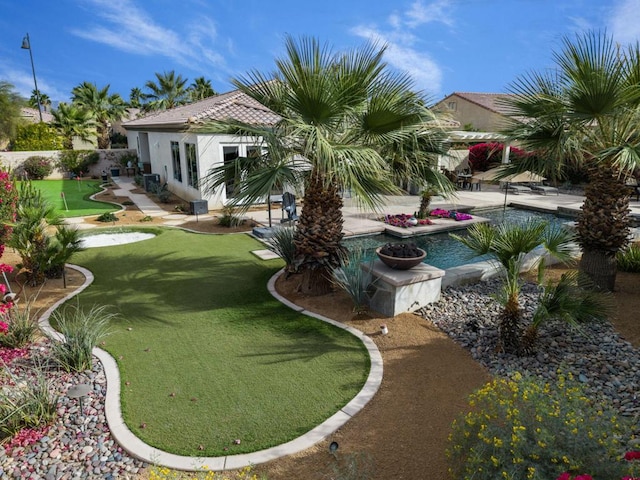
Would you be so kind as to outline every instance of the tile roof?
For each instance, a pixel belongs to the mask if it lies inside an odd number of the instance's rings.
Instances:
[[[235,90],[230,92],[210,97],[190,104],[152,113],[143,117],[123,123],[123,127],[136,129],[145,127],[172,128],[185,128],[191,124],[203,123],[210,120],[225,120],[231,118],[247,123],[259,125],[273,125],[281,118],[272,111],[239,90]]]
[[[507,109],[497,100],[514,96],[512,94],[496,93],[483,93],[461,92],[454,92],[447,97],[455,95],[475,104],[479,105],[491,111],[504,115],[508,113]]]

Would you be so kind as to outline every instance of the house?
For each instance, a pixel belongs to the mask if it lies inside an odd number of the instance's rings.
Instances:
[[[36,108],[26,107],[22,107],[20,110],[20,115],[22,119],[30,123],[40,123],[40,114]],[[53,120],[53,115],[49,112],[48,112],[43,109],[41,110],[42,122],[50,124]]]
[[[145,174],[157,174],[162,184],[166,183],[169,190],[186,201],[207,200],[209,210],[222,208],[228,199],[233,196],[233,186],[232,182],[212,194],[206,194],[200,180],[213,167],[222,165],[240,156],[251,156],[261,149],[259,139],[222,134],[200,133],[191,129],[208,121],[233,119],[248,123],[260,125],[273,125],[279,120],[278,116],[270,110],[240,91],[236,90],[186,105],[167,110],[152,113],[143,117],[123,123],[126,133],[129,147],[137,150],[141,168]]]
[[[472,130],[484,132],[497,132],[501,130],[505,127],[507,118],[507,112],[504,106],[499,101],[512,95],[507,94],[495,93],[478,93],[454,92],[435,104],[434,108],[439,111],[446,114],[452,119],[456,121],[466,130]]]

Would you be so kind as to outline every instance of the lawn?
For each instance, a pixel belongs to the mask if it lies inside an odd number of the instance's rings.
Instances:
[[[121,373],[123,416],[130,429],[144,441],[160,449],[182,455],[215,456],[251,452],[286,442],[306,432],[328,418],[353,398],[363,385],[369,372],[369,360],[364,345],[347,332],[315,319],[302,316],[273,299],[266,289],[267,280],[282,266],[281,260],[261,261],[249,252],[265,246],[245,234],[205,235],[175,230],[161,230],[155,239],[115,247],[89,249],[76,255],[71,261],[91,269],[96,281],[79,297],[82,305],[108,305],[120,315],[103,347],[117,359]]]
[[[32,180],[31,182],[34,187],[41,191],[44,198],[50,202],[63,217],[74,217],[92,215],[99,215],[103,213],[116,211],[120,208],[109,203],[100,202],[92,200],[88,197],[101,191],[100,182],[96,180],[73,180],[66,179],[62,180]],[[17,182],[19,187],[21,182]]]

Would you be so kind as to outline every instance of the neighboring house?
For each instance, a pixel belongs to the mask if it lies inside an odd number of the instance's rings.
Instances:
[[[504,107],[500,104],[499,99],[511,96],[508,94],[454,92],[435,104],[435,108],[441,112],[445,113],[452,119],[456,121],[461,125],[463,129],[467,129],[484,132],[498,132],[504,128],[507,118],[506,111]]]
[[[21,118],[31,123],[40,123],[40,116],[38,110],[39,109],[27,107],[21,107]],[[45,123],[51,123],[53,120],[53,116],[51,113],[47,112],[43,108],[42,113],[42,121]]]
[[[256,150],[260,150],[259,139],[230,135],[189,132],[189,128],[213,120],[225,120],[231,118],[248,123],[264,125],[273,125],[280,119],[270,110],[241,92],[236,90],[172,109],[152,113],[146,116],[126,122],[122,125],[126,131],[129,147],[137,150],[142,170],[148,174],[159,174],[161,184],[166,183],[170,191],[186,201],[199,200],[207,200],[209,209],[221,208],[233,195],[232,182],[212,195],[205,195],[200,180],[212,167],[221,165],[240,156],[251,156]]]

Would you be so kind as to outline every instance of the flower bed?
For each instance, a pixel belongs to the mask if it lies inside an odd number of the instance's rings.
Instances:
[[[434,217],[443,218],[450,218],[459,221],[471,220],[473,217],[469,214],[455,211],[455,210],[450,211],[443,209],[435,209],[430,212],[430,216]]]
[[[379,220],[389,225],[397,227],[406,228],[429,225],[433,224],[432,220],[426,219],[419,219],[414,216],[406,214],[397,214],[395,215],[386,215]]]

